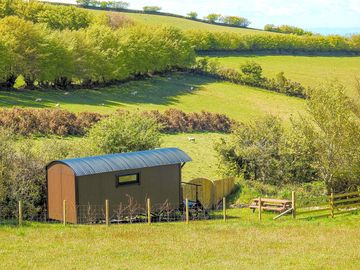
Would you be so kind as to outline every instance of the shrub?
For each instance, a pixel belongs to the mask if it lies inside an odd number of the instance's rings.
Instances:
[[[222,22],[226,24],[237,26],[244,27],[246,27],[250,25],[250,21],[247,19],[242,17],[234,16],[226,16],[222,18]]]
[[[313,33],[309,31],[305,31],[304,29],[297,27],[288,25],[284,25],[276,26],[272,24],[268,24],[264,26],[264,30],[267,31],[282,33],[300,35],[306,35],[310,36],[314,34]]]
[[[322,85],[310,91],[310,97],[307,102],[308,112],[308,118],[303,118],[294,124],[296,131],[304,138],[309,141],[315,150],[314,152],[315,160],[313,166],[318,170],[320,179],[324,182],[327,188],[328,192],[342,192],[356,190],[360,185],[360,123],[359,118],[354,110],[354,102],[346,95],[344,87],[340,84],[336,82],[326,84]]]
[[[215,146],[220,158],[220,166],[225,174],[239,175],[243,175],[245,180],[254,180],[269,184],[281,186],[286,183],[295,183],[310,182],[316,180],[316,172],[312,168],[314,153],[314,149],[303,139],[296,133],[289,133],[285,131],[281,125],[280,120],[269,115],[268,117],[248,124],[242,124],[234,128],[230,139],[222,141]]]
[[[162,113],[155,110],[141,113],[145,116],[156,120],[156,122],[160,124],[161,131],[170,133],[181,132],[207,131],[212,132],[229,132],[234,122],[233,120],[229,119],[226,115],[207,112],[203,111],[199,113],[186,113],[180,110],[176,109],[170,109]]]
[[[58,147],[62,143],[48,141],[37,150],[30,141],[25,140],[23,143],[15,142],[13,138],[3,132],[0,132],[0,149],[1,153],[0,158],[0,218],[11,218],[17,215],[16,212],[18,201],[22,199],[24,211],[24,217],[36,220],[41,212],[42,214],[46,208],[46,177],[45,168],[46,164],[52,160],[65,158],[67,154],[67,150],[63,147]],[[46,145],[48,147],[42,147]]]
[[[162,8],[158,6],[144,6],[143,9],[144,12],[159,12]]]
[[[188,17],[192,19],[196,19],[198,16],[197,12],[189,12],[187,15]]]
[[[113,115],[95,124],[92,129],[91,128],[87,137],[89,143],[98,154],[103,154],[127,152],[153,149],[160,146],[160,136],[159,127],[156,121],[150,118],[144,117],[139,114],[122,113],[120,114]]]
[[[80,113],[77,115],[68,111],[55,109],[56,110],[48,109],[30,109],[15,108],[11,109],[4,109],[0,110],[0,123],[3,128],[10,130],[15,134],[24,135],[35,134],[58,135],[62,136],[71,135],[84,135],[88,128],[89,128],[95,123],[99,121],[103,116],[96,113]]]
[[[212,13],[203,18],[206,20],[211,23],[219,22],[221,18],[221,14]]]

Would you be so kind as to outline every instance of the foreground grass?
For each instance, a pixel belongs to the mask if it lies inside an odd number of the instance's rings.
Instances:
[[[358,248],[360,244],[359,215],[353,215],[331,219],[307,220],[303,221],[287,218],[283,220],[271,221],[272,214],[264,215],[263,223],[258,222],[256,214],[251,214],[249,209],[237,210],[229,210],[229,215],[241,217],[226,221],[209,221],[191,222],[188,226],[183,223],[154,224],[150,226],[145,224],[101,226],[71,226],[32,224],[21,228],[0,226],[0,269],[357,269],[360,256]]]
[[[255,88],[237,85],[225,82],[219,82],[207,77],[185,74],[174,74],[168,77],[157,77],[145,80],[131,82],[116,86],[99,89],[91,89],[75,90],[70,92],[60,91],[24,91],[0,92],[0,107],[14,107],[55,108],[56,104],[60,104],[61,108],[75,112],[86,111],[91,111],[103,113],[109,113],[118,109],[137,110],[150,110],[154,109],[161,110],[176,108],[189,112],[198,112],[203,110],[225,114],[234,119],[241,121],[248,121],[262,116],[269,113],[276,115],[283,119],[287,119],[293,114],[304,111],[304,100]],[[36,98],[41,98],[43,102],[36,102]]]
[[[347,87],[350,94],[352,94],[355,86],[355,78],[360,76],[360,57],[356,57],[310,56],[296,56],[252,55],[222,55],[218,56],[213,56],[224,66],[239,69],[240,65],[248,61],[254,61],[260,64],[263,68],[265,76],[274,77],[280,72],[285,72],[285,76],[306,86],[315,86],[328,80],[336,79]]]

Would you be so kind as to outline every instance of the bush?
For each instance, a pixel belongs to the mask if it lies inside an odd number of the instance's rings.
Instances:
[[[162,8],[158,6],[144,6],[143,9],[144,12],[151,12],[149,13],[154,12],[159,12]]]
[[[314,149],[315,161],[312,166],[318,170],[320,179],[324,182],[327,188],[328,192],[343,192],[357,190],[360,186],[360,117],[356,115],[357,111],[354,106],[354,102],[347,96],[344,87],[340,84],[336,82],[325,84],[311,90],[310,97],[307,102],[308,112],[308,118],[303,118],[295,123],[296,132],[302,137],[309,141]]]
[[[197,12],[189,12],[187,15],[188,17],[192,19],[196,19],[198,16]]]
[[[312,168],[314,153],[314,149],[303,139],[296,133],[285,132],[279,119],[269,116],[264,119],[253,122],[249,124],[242,124],[235,128],[229,140],[223,140],[215,146],[220,158],[220,166],[226,175],[243,175],[245,180],[255,180],[266,184],[277,185],[279,186],[288,183],[295,183],[310,182],[316,180],[316,172]]]
[[[305,31],[304,29],[297,27],[288,25],[284,25],[276,26],[272,24],[268,24],[264,26],[264,30],[267,31],[282,33],[289,34],[302,35],[306,35],[310,36],[314,34],[313,33],[309,31]]]
[[[231,128],[234,123],[234,121],[228,118],[226,115],[207,112],[203,111],[199,113],[186,113],[180,110],[174,109],[170,109],[162,113],[155,111],[143,112],[143,115],[156,120],[156,122],[160,124],[160,128],[162,132],[174,133],[177,132],[192,132],[197,131],[220,132],[230,132]]]
[[[103,116],[96,113],[88,113],[84,112],[77,115],[66,110],[38,109],[30,109],[15,108],[11,109],[4,109],[0,110],[0,125],[4,128],[12,131],[12,133],[22,135],[38,134],[67,136],[68,135],[84,135],[88,128],[100,120]]]
[[[222,18],[222,22],[226,24],[237,26],[244,27],[246,27],[250,25],[250,21],[247,19],[242,17],[232,16],[227,16]]]
[[[221,19],[221,14],[212,13],[203,18],[206,20],[211,23],[219,22]]]
[[[37,150],[31,142],[26,140],[21,143],[17,142],[10,136],[2,131],[0,134],[0,149],[1,153],[0,158],[0,218],[11,218],[17,216],[16,212],[18,201],[22,199],[24,211],[24,217],[34,219],[39,218],[39,214],[46,210],[46,176],[45,167],[47,163],[55,159],[60,159],[65,158],[68,152],[64,147],[60,147],[61,143],[57,142],[47,142]]]
[[[127,152],[153,149],[160,146],[160,136],[159,127],[156,121],[150,118],[144,117],[139,114],[120,113],[122,114],[113,115],[97,123],[89,132],[87,138],[89,143],[97,154],[105,154]]]

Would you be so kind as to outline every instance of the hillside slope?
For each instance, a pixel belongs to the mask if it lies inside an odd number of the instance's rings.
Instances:
[[[250,34],[254,33],[259,34],[265,33],[266,34],[278,34],[258,29],[244,28],[231,27],[212,24],[205,23],[197,21],[181,18],[160,15],[135,13],[119,11],[111,11],[93,10],[89,9],[92,11],[99,14],[107,12],[110,12],[122,14],[134,19],[135,21],[146,24],[153,25],[166,25],[176,27],[182,30],[202,30],[213,31],[228,32],[244,34]]]
[[[220,82],[207,77],[177,73],[167,77],[155,77],[151,79],[136,81],[99,89],[83,89],[72,91],[65,95],[65,91],[48,91],[0,92],[0,107],[10,107],[14,106],[43,108],[52,107],[59,103],[62,108],[75,112],[84,111],[92,111],[104,113],[112,112],[118,109],[137,110],[165,110],[171,108],[177,108],[189,112],[198,112],[202,110],[225,114],[234,119],[241,121],[248,121],[262,116],[269,113],[276,115],[285,120],[293,114],[304,111],[304,100],[260,89],[224,82]],[[35,102],[37,98],[42,98],[42,102]]]
[[[264,75],[268,77],[274,77],[280,72],[284,72],[286,77],[301,83],[305,86],[312,86],[312,87],[330,80],[337,80],[346,86],[350,96],[354,93],[356,78],[360,78],[360,57],[308,56],[291,56],[269,55],[252,55],[217,55],[210,56],[214,59],[217,59],[221,65],[230,68],[239,69],[241,65],[249,61],[254,61],[262,66]]]

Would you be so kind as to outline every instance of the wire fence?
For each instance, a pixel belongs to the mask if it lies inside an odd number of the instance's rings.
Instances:
[[[126,203],[111,204],[107,199],[103,204],[69,205],[64,200],[61,207],[48,211],[46,207],[41,212],[28,214],[21,201],[12,213],[4,215],[0,207],[0,225],[11,225],[20,224],[27,222],[85,224],[93,225],[110,224],[141,223],[166,222],[186,222],[198,220],[226,219],[226,204],[225,199],[214,208],[210,209],[206,209],[199,201],[192,201],[186,200],[179,205],[173,205],[167,201],[161,203],[151,204],[150,199],[143,205],[131,199]]]

